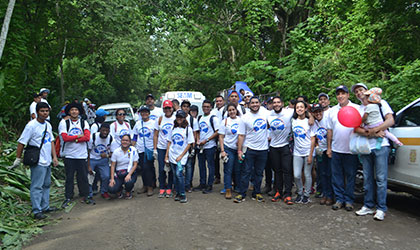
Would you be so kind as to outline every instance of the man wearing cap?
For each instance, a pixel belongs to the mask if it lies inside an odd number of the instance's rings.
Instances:
[[[374,220],[383,221],[387,210],[386,200],[387,196],[387,185],[388,159],[390,148],[389,140],[384,135],[384,131],[394,124],[393,113],[392,109],[385,100],[381,100],[379,106],[384,123],[377,127],[370,129],[358,128],[354,131],[361,135],[369,137],[369,141],[371,153],[367,155],[359,155],[363,166],[364,186],[365,193],[364,198],[364,206],[359,210],[355,214],[361,216],[374,214]],[[359,110],[359,111],[363,117],[365,111],[365,107],[369,104],[365,93],[367,90],[367,86],[362,83],[358,83],[352,86],[352,91],[355,95],[362,103]],[[383,138],[380,150],[376,148],[377,140],[378,136]],[[376,205],[376,211],[374,210]]]
[[[33,101],[30,106],[29,108],[31,119],[32,120],[37,118],[36,106],[41,100],[41,95],[37,93],[34,93],[33,96]]]
[[[252,92],[248,91],[245,91],[245,94],[243,100],[245,103],[245,105],[244,106],[247,111],[249,111],[249,104],[250,98],[254,96]]]
[[[341,124],[338,119],[338,113],[341,108],[347,106],[355,107],[358,111],[360,106],[353,103],[349,100],[349,92],[347,86],[341,85],[336,88],[336,95],[338,104],[330,109],[327,142],[327,155],[331,158],[332,182],[333,191],[336,199],[336,203],[332,207],[333,210],[337,210],[345,206],[346,211],[351,211],[355,208],[353,206],[354,200],[354,187],[358,161],[357,155],[352,155],[349,146],[350,136],[354,129],[346,127]]]
[[[147,107],[149,108],[150,112],[150,119],[155,120],[162,116],[163,114],[163,112],[161,108],[155,107],[155,99],[153,95],[151,94],[147,94],[145,102]]]
[[[51,111],[51,107],[48,102],[47,99],[48,96],[50,92],[50,90],[46,88],[41,88],[39,92],[39,93],[41,96],[41,102],[44,102],[48,104],[50,108],[50,112]],[[48,116],[47,120],[50,121],[50,116]]]
[[[96,117],[95,118],[94,124],[93,122],[90,129],[91,130],[91,134],[93,134],[99,131],[100,126],[104,123],[106,118],[110,113],[107,111],[103,109],[98,109],[95,113]]]
[[[78,116],[84,113],[83,107],[79,104],[74,102],[67,105],[65,112],[71,117],[67,120],[61,120],[59,124],[58,131],[63,140],[62,151],[61,155],[64,157],[64,161],[66,177],[65,188],[65,201],[63,202],[62,207],[67,207],[73,198],[74,194],[74,175],[76,171],[78,189],[83,201],[87,204],[94,203],[89,197],[89,188],[87,176],[88,172],[87,159],[88,158],[87,143],[90,139],[90,132],[88,123]]]
[[[328,112],[330,108],[330,104],[329,95],[325,93],[324,94],[323,92],[318,95],[318,103],[323,107],[324,115],[325,117],[326,113],[327,112]]]

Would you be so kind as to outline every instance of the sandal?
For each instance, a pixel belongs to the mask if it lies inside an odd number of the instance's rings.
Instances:
[[[289,196],[288,196],[284,198],[284,202],[288,205],[293,205],[294,204],[291,197]]]

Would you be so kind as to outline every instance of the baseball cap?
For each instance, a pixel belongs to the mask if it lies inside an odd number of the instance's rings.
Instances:
[[[184,104],[189,104],[187,105],[191,106],[191,104],[189,100],[183,100],[181,104],[181,108]]]
[[[102,117],[110,114],[109,112],[103,109],[98,109],[95,113],[97,117]]]
[[[38,93],[34,93],[33,96],[33,98],[38,98],[36,97],[42,96]]]
[[[187,114],[182,110],[178,110],[176,113],[176,117],[180,117],[185,118],[187,117]]]
[[[89,102],[90,100],[88,98],[84,98],[84,102]]]
[[[323,109],[322,105],[321,105],[317,103],[316,103],[314,104],[313,104],[311,109],[313,113],[314,112],[319,110],[323,110]]]
[[[249,91],[245,91],[244,97],[245,96],[251,96],[252,98],[253,94],[253,93]]]
[[[356,83],[358,84],[354,84],[351,88],[351,92],[355,93],[354,92],[354,90],[358,87],[362,87],[366,89],[367,91],[368,89],[368,87],[363,83]]]
[[[198,111],[199,110],[197,105],[193,105],[190,107],[190,111]]]
[[[173,107],[173,103],[169,100],[165,100],[162,105],[163,108],[167,108],[168,107],[172,108]]]
[[[146,96],[146,100],[149,98],[155,99],[153,95],[152,94],[149,94]]]
[[[341,85],[337,87],[335,92],[336,92],[337,95],[337,92],[341,90],[342,91],[347,92],[345,93],[349,93],[347,86],[343,85]]]
[[[150,113],[150,109],[145,105],[143,105],[139,108],[139,112],[141,112],[145,111]]]
[[[323,96],[325,96],[329,101],[329,95],[323,92],[318,95],[318,99]]]
[[[50,90],[46,88],[41,88],[39,92],[41,95],[43,92],[47,92],[49,95],[50,91]]]

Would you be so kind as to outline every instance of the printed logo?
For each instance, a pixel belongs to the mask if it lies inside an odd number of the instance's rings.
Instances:
[[[68,133],[69,136],[80,135],[82,134],[82,130],[81,129],[77,127],[73,127]]]
[[[157,116],[155,115],[150,115],[149,118],[153,120],[156,120],[157,118]]]
[[[305,139],[306,135],[306,132],[304,128],[300,126],[296,126],[293,130],[295,137],[297,138],[301,137],[301,138]]]
[[[45,131],[45,136],[43,144],[44,142],[44,144],[51,143],[51,137],[49,132],[47,131]]]
[[[119,133],[119,137],[122,138],[124,135],[129,134],[129,130],[127,129],[121,129]]]
[[[94,149],[94,152],[98,154],[106,153],[107,151],[107,147],[103,144],[98,144],[100,145],[96,145]]]
[[[151,135],[151,131],[148,127],[145,127],[141,128],[141,129],[139,134],[140,138],[145,137],[149,138]]]
[[[319,128],[318,128],[316,132],[316,137],[319,138],[317,139],[321,141],[327,138],[327,130],[325,128],[321,127]]]
[[[198,125],[200,126],[200,131],[206,133],[209,131],[209,128],[206,122],[202,122]]]
[[[231,132],[232,134],[236,134],[238,132],[239,124],[235,123],[231,125]]]
[[[277,118],[273,120],[270,124],[270,130],[273,131],[280,131],[284,130],[285,126],[284,122],[281,119]]]
[[[254,131],[259,132],[257,131],[262,130],[266,129],[267,125],[265,120],[260,118],[254,121],[253,126]]]
[[[173,144],[178,145],[181,147],[183,146],[184,142],[184,138],[181,134],[177,133],[176,133],[172,135],[172,140]]]
[[[171,129],[172,129],[173,125],[172,123],[167,123],[162,126],[162,131],[164,135],[167,135]]]

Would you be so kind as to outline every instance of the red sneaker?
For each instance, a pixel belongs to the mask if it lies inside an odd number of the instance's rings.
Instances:
[[[111,196],[110,198],[110,195],[106,192],[101,195],[102,197],[103,198],[107,200],[110,200]]]

